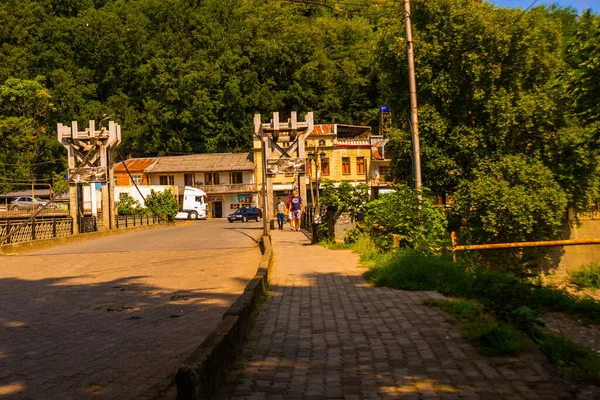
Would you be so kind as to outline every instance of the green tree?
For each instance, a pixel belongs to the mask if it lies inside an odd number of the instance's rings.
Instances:
[[[598,101],[600,97],[600,16],[588,10],[581,15],[575,29],[574,40],[572,40],[567,50],[567,60],[571,66],[571,83],[570,87],[575,98],[575,106],[578,113],[588,122],[600,122],[600,105]]]
[[[172,189],[168,189],[162,192],[157,192],[151,189],[151,193],[145,198],[145,206],[157,215],[169,221],[173,221],[179,209],[179,205],[173,194]]]
[[[31,181],[35,174],[38,163],[43,163],[48,148],[52,146],[51,142],[52,138],[48,134],[44,119],[51,105],[49,91],[37,80],[23,80],[9,77],[0,87],[0,170],[5,182]],[[9,185],[3,185],[2,190],[6,192],[13,187]]]
[[[366,207],[365,221],[367,225],[373,227],[371,231],[375,236],[395,234],[400,235],[401,245],[425,252],[442,252],[449,243],[449,236],[446,231],[447,221],[441,207],[434,207],[433,198],[427,195],[428,190],[424,188],[422,198],[418,199],[411,187],[404,185],[395,185],[391,193],[382,195],[380,199],[368,203]]]
[[[567,197],[553,178],[552,172],[539,161],[528,161],[524,156],[508,156],[493,164],[483,164],[475,171],[473,180],[463,182],[459,186],[454,199],[454,205],[452,211],[463,219],[460,234],[461,239],[470,244],[533,241],[557,239],[562,231],[567,202]]]
[[[138,200],[137,200],[127,193],[119,193],[119,199],[117,203],[117,207],[118,215],[128,215],[139,214],[142,208]]]

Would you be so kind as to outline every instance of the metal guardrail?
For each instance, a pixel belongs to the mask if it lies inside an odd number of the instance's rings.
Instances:
[[[164,220],[155,215],[145,215],[122,215],[117,216],[115,221],[117,229],[137,226],[148,225],[160,224],[165,222]]]
[[[28,220],[10,220],[0,221],[0,245],[8,244],[21,243],[29,241],[64,237],[73,235],[73,225],[71,217],[54,217],[52,218],[47,218]],[[156,216],[129,215],[127,216],[118,216],[115,221],[118,229],[123,228],[164,223],[164,221]],[[81,216],[79,220],[80,233],[94,232],[103,230],[102,217],[86,216]]]

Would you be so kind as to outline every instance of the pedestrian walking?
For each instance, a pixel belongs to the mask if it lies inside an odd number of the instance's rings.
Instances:
[[[298,192],[295,188],[292,193],[292,198],[290,199],[292,216],[293,220],[292,221],[292,229],[296,231],[300,231],[301,219],[302,212],[304,207],[303,199],[298,195]]]
[[[285,215],[288,211],[286,205],[282,200],[280,196],[276,205],[277,217],[278,226],[279,230],[283,230],[283,227],[285,219]]]

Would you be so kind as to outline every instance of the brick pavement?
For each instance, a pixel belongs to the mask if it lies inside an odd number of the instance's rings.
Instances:
[[[372,287],[362,278],[357,255],[349,251],[329,250],[319,246],[310,246],[303,234],[290,231],[274,231],[272,236],[276,263],[272,279],[270,298],[264,304],[249,339],[221,391],[216,397],[222,399],[454,399],[572,399],[569,386],[561,382],[537,355],[530,354],[515,358],[501,357],[489,358],[479,355],[474,347],[462,339],[458,327],[447,322],[447,317],[442,311],[421,305],[423,298],[444,298],[434,292],[412,292]]]

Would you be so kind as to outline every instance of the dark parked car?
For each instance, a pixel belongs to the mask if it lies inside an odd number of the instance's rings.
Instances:
[[[247,222],[249,220],[254,220],[258,222],[262,219],[262,211],[258,208],[241,208],[236,211],[228,216],[227,218],[230,223],[237,221]]]
[[[18,197],[11,201],[8,210],[30,210],[43,208],[47,204],[47,208],[57,209],[59,207],[53,203],[49,203],[38,198],[37,197],[33,198],[29,196],[21,196],[23,197]]]

